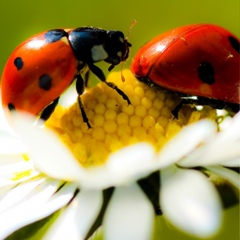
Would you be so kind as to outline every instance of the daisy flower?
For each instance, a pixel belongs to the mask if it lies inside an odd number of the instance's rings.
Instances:
[[[240,115],[236,114],[233,118],[226,117],[221,124],[215,109],[208,107],[198,110],[193,106],[184,106],[180,111],[177,119],[173,118],[171,112],[178,103],[180,98],[167,94],[138,82],[128,70],[123,72],[126,81],[122,83],[120,73],[115,72],[110,74],[107,81],[113,82],[126,93],[132,104],[128,105],[116,92],[105,84],[101,83],[85,92],[82,97],[86,113],[93,128],[89,129],[82,119],[77,102],[67,108],[59,106],[49,120],[41,127],[32,126],[32,117],[20,114],[13,116],[13,125],[17,134],[1,129],[1,141],[5,146],[0,151],[0,227],[0,240],[10,235],[17,240],[21,235],[43,239],[76,239],[97,238],[111,239],[131,239],[146,240],[153,238],[155,215],[161,215],[174,227],[194,236],[202,238],[210,237],[217,233],[221,227],[223,206],[231,205],[238,202],[239,176],[235,169],[239,164]],[[231,190],[230,200],[225,200],[220,187],[224,185]]]

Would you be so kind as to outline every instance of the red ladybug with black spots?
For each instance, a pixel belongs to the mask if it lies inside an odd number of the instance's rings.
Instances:
[[[183,104],[188,103],[194,103],[202,105],[209,105],[220,109],[225,108],[236,112],[239,110],[240,98],[240,80],[239,75],[240,71],[239,58],[239,39],[227,30],[221,27],[209,24],[198,24],[177,28],[162,34],[154,38],[141,48],[136,55],[131,66],[131,70],[139,80],[152,86],[157,86],[165,91],[174,93],[182,97],[182,102],[175,108],[174,116]]]
[[[2,93],[2,103],[4,108],[13,111],[18,110],[27,112],[31,114],[38,115],[44,120],[48,119],[58,102],[59,96],[67,89],[74,79],[76,79],[76,89],[79,95],[78,100],[84,121],[90,128],[90,125],[80,97],[84,90],[85,84],[81,74],[89,70],[110,87],[114,89],[129,103],[130,102],[127,96],[111,82],[106,82],[105,76],[103,72],[95,63],[103,60],[110,64],[109,71],[121,62],[127,60],[131,45],[124,36],[124,34],[120,31],[111,30],[107,31],[103,29],[91,27],[81,27],[74,29],[55,29],[47,31],[32,37],[18,46],[9,58],[3,71],[1,87]]]

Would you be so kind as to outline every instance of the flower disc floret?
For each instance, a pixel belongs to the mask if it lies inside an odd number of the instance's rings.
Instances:
[[[168,94],[139,82],[132,74],[129,70],[124,70],[123,73],[126,80],[122,82],[120,72],[114,72],[110,74],[107,79],[108,82],[113,82],[127,95],[131,102],[130,106],[114,89],[109,88],[105,83],[100,83],[94,88],[87,89],[85,93],[81,96],[87,116],[92,127],[88,128],[86,123],[84,123],[77,102],[68,108],[57,107],[54,113],[47,122],[46,125],[57,131],[62,140],[72,151],[81,164],[87,167],[104,163],[106,161],[109,154],[122,148],[128,145],[140,142],[147,142],[152,144],[157,151],[185,125],[197,121],[203,117],[210,116],[213,120],[216,116],[215,110],[208,108],[207,114],[205,110],[198,111],[193,107],[186,106],[180,110],[178,120],[171,113],[181,99],[172,94]]]

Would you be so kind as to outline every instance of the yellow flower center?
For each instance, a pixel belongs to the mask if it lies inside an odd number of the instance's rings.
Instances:
[[[77,102],[68,109],[58,106],[50,118],[45,125],[56,131],[62,140],[69,148],[82,165],[87,167],[102,164],[107,160],[109,154],[131,144],[142,142],[146,142],[151,143],[157,151],[162,148],[166,142],[170,139],[185,125],[199,120],[204,117],[216,118],[216,111],[208,107],[199,112],[193,107],[187,106],[183,106],[179,112],[178,120],[174,118],[171,112],[181,100],[173,94],[167,94],[153,87],[150,87],[138,81],[129,70],[124,70],[123,74],[125,78],[125,82],[121,81],[120,72],[112,72],[107,79],[108,82],[114,82],[130,99],[132,105],[128,105],[117,92],[109,87],[104,83],[100,83],[95,87],[87,90],[81,97],[87,115],[92,128],[88,128],[86,123],[83,122],[82,116]]]

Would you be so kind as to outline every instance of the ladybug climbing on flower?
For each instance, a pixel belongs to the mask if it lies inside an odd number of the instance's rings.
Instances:
[[[183,103],[194,103],[202,105],[208,105],[220,109],[224,108],[229,109],[235,112],[239,111],[240,97],[239,58],[239,39],[227,30],[221,27],[209,24],[198,24],[177,28],[162,34],[154,38],[141,48],[136,55],[131,66],[131,70],[139,80],[151,86],[156,86],[161,88],[165,91],[169,91],[182,97],[182,101],[175,109],[176,114]]]
[[[27,112],[31,114],[38,115],[44,120],[48,119],[58,103],[59,96],[67,89],[74,79],[76,79],[76,90],[79,95],[78,100],[84,121],[90,128],[90,124],[84,110],[80,95],[83,93],[85,85],[82,75],[89,70],[110,87],[114,89],[130,104],[128,97],[116,86],[110,82],[106,82],[105,76],[103,72],[95,63],[103,60],[110,64],[108,70],[111,71],[114,67],[128,58],[129,52],[131,45],[124,36],[124,34],[120,31],[111,30],[107,31],[103,29],[91,27],[81,27],[74,29],[55,29],[44,32],[30,38],[18,46],[9,58],[3,71],[2,78],[2,104],[5,109]]]

